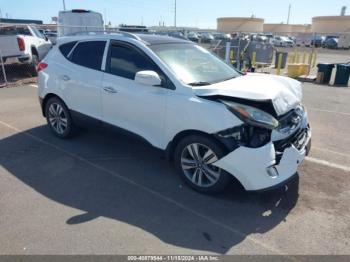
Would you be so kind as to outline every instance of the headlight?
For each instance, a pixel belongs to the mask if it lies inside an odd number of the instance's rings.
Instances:
[[[279,120],[280,123],[277,129],[277,131],[283,134],[287,135],[291,134],[295,131],[300,127],[302,123],[306,113],[306,109],[301,105],[299,105],[291,112]]]
[[[222,101],[232,113],[233,113],[239,118],[246,123],[250,125],[262,128],[264,128],[272,130],[278,127],[279,126],[279,122],[271,115],[259,109],[245,105],[236,103],[234,102],[226,101],[222,100]]]

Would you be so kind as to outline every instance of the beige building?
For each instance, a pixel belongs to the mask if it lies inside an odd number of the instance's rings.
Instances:
[[[288,24],[279,23],[281,24],[264,24],[264,33],[270,33],[284,35],[288,35],[293,36],[298,34],[299,33],[311,33],[311,25]]]
[[[312,31],[312,25],[310,24],[304,24],[306,25],[300,24],[295,24],[291,25],[291,31],[293,34],[298,33],[311,33]]]
[[[331,34],[334,33],[350,33],[350,16],[321,16],[319,17],[314,17],[312,20],[312,32],[319,33]]]
[[[273,23],[269,23],[265,24],[264,19],[258,18],[233,17],[232,17],[223,17],[217,19],[217,30],[221,32],[230,33],[240,32],[251,33],[269,33],[294,36],[300,33],[311,33],[311,25],[293,24]]]
[[[221,32],[229,33],[242,32],[250,33],[251,32],[258,33],[262,33],[264,29],[264,19],[258,18],[233,17],[224,17],[222,18],[218,18],[217,21],[217,30]]]
[[[289,24],[281,24],[283,23],[277,24],[270,23],[268,24],[264,24],[264,33],[282,34],[290,33],[292,29],[291,25]]]

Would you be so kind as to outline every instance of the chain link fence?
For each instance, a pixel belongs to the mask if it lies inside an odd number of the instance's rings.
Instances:
[[[13,62],[13,60],[5,57],[2,54],[1,49],[0,52],[0,88],[8,87],[13,86],[24,84],[29,84],[34,83],[36,82],[36,78],[33,74],[33,70],[29,64],[24,64],[17,62]]]
[[[35,27],[43,33],[46,40],[50,40],[55,45],[58,38],[57,32],[71,32],[72,35],[87,34],[114,33],[136,33],[162,35],[184,39],[188,39],[211,51],[238,69],[244,71],[251,71],[274,74],[291,76],[296,78],[301,75],[317,75],[317,63],[345,63],[350,61],[350,33],[337,33],[329,34],[297,32],[260,33],[242,32],[236,32],[224,33],[213,30],[203,30],[195,28],[189,28],[128,26],[100,28],[85,26],[81,27],[77,26],[72,27],[68,26],[62,27],[55,25],[36,25]],[[0,49],[0,87],[19,82],[26,81],[36,81],[31,75],[27,65],[16,63],[11,63],[10,59],[6,59]],[[293,67],[297,67],[300,69],[297,74]],[[11,25],[18,27],[24,27],[29,25]]]
[[[6,72],[5,68],[4,61],[1,50],[0,51],[0,88],[8,86],[7,85],[7,79]]]

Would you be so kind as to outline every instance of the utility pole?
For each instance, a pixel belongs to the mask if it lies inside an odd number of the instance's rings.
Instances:
[[[289,4],[288,16],[287,20],[287,24],[291,23],[290,22],[291,8],[291,4]]]
[[[175,0],[175,8],[174,23],[175,27],[177,27],[177,0]]]
[[[63,0],[63,10],[66,11],[66,9],[65,0]]]

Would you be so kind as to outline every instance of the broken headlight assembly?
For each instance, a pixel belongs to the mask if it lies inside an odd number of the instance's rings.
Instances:
[[[276,119],[271,115],[259,109],[249,106],[233,102],[227,101],[222,100],[221,102],[225,104],[228,109],[229,110],[245,123],[251,126],[271,130],[276,129],[279,125],[279,123],[277,119]]]
[[[302,124],[304,116],[305,116],[306,110],[302,105],[299,105],[296,109],[292,111],[280,119],[280,123],[277,129],[277,131],[285,135],[290,135],[300,128],[301,123]]]
[[[251,148],[258,148],[263,146],[270,142],[272,130],[276,129],[278,127],[279,123],[273,116],[259,109],[250,106],[244,105],[238,103],[226,101],[220,101],[225,104],[228,109],[244,122],[243,125],[228,129],[217,133],[218,137],[232,148],[236,146],[245,146]]]

